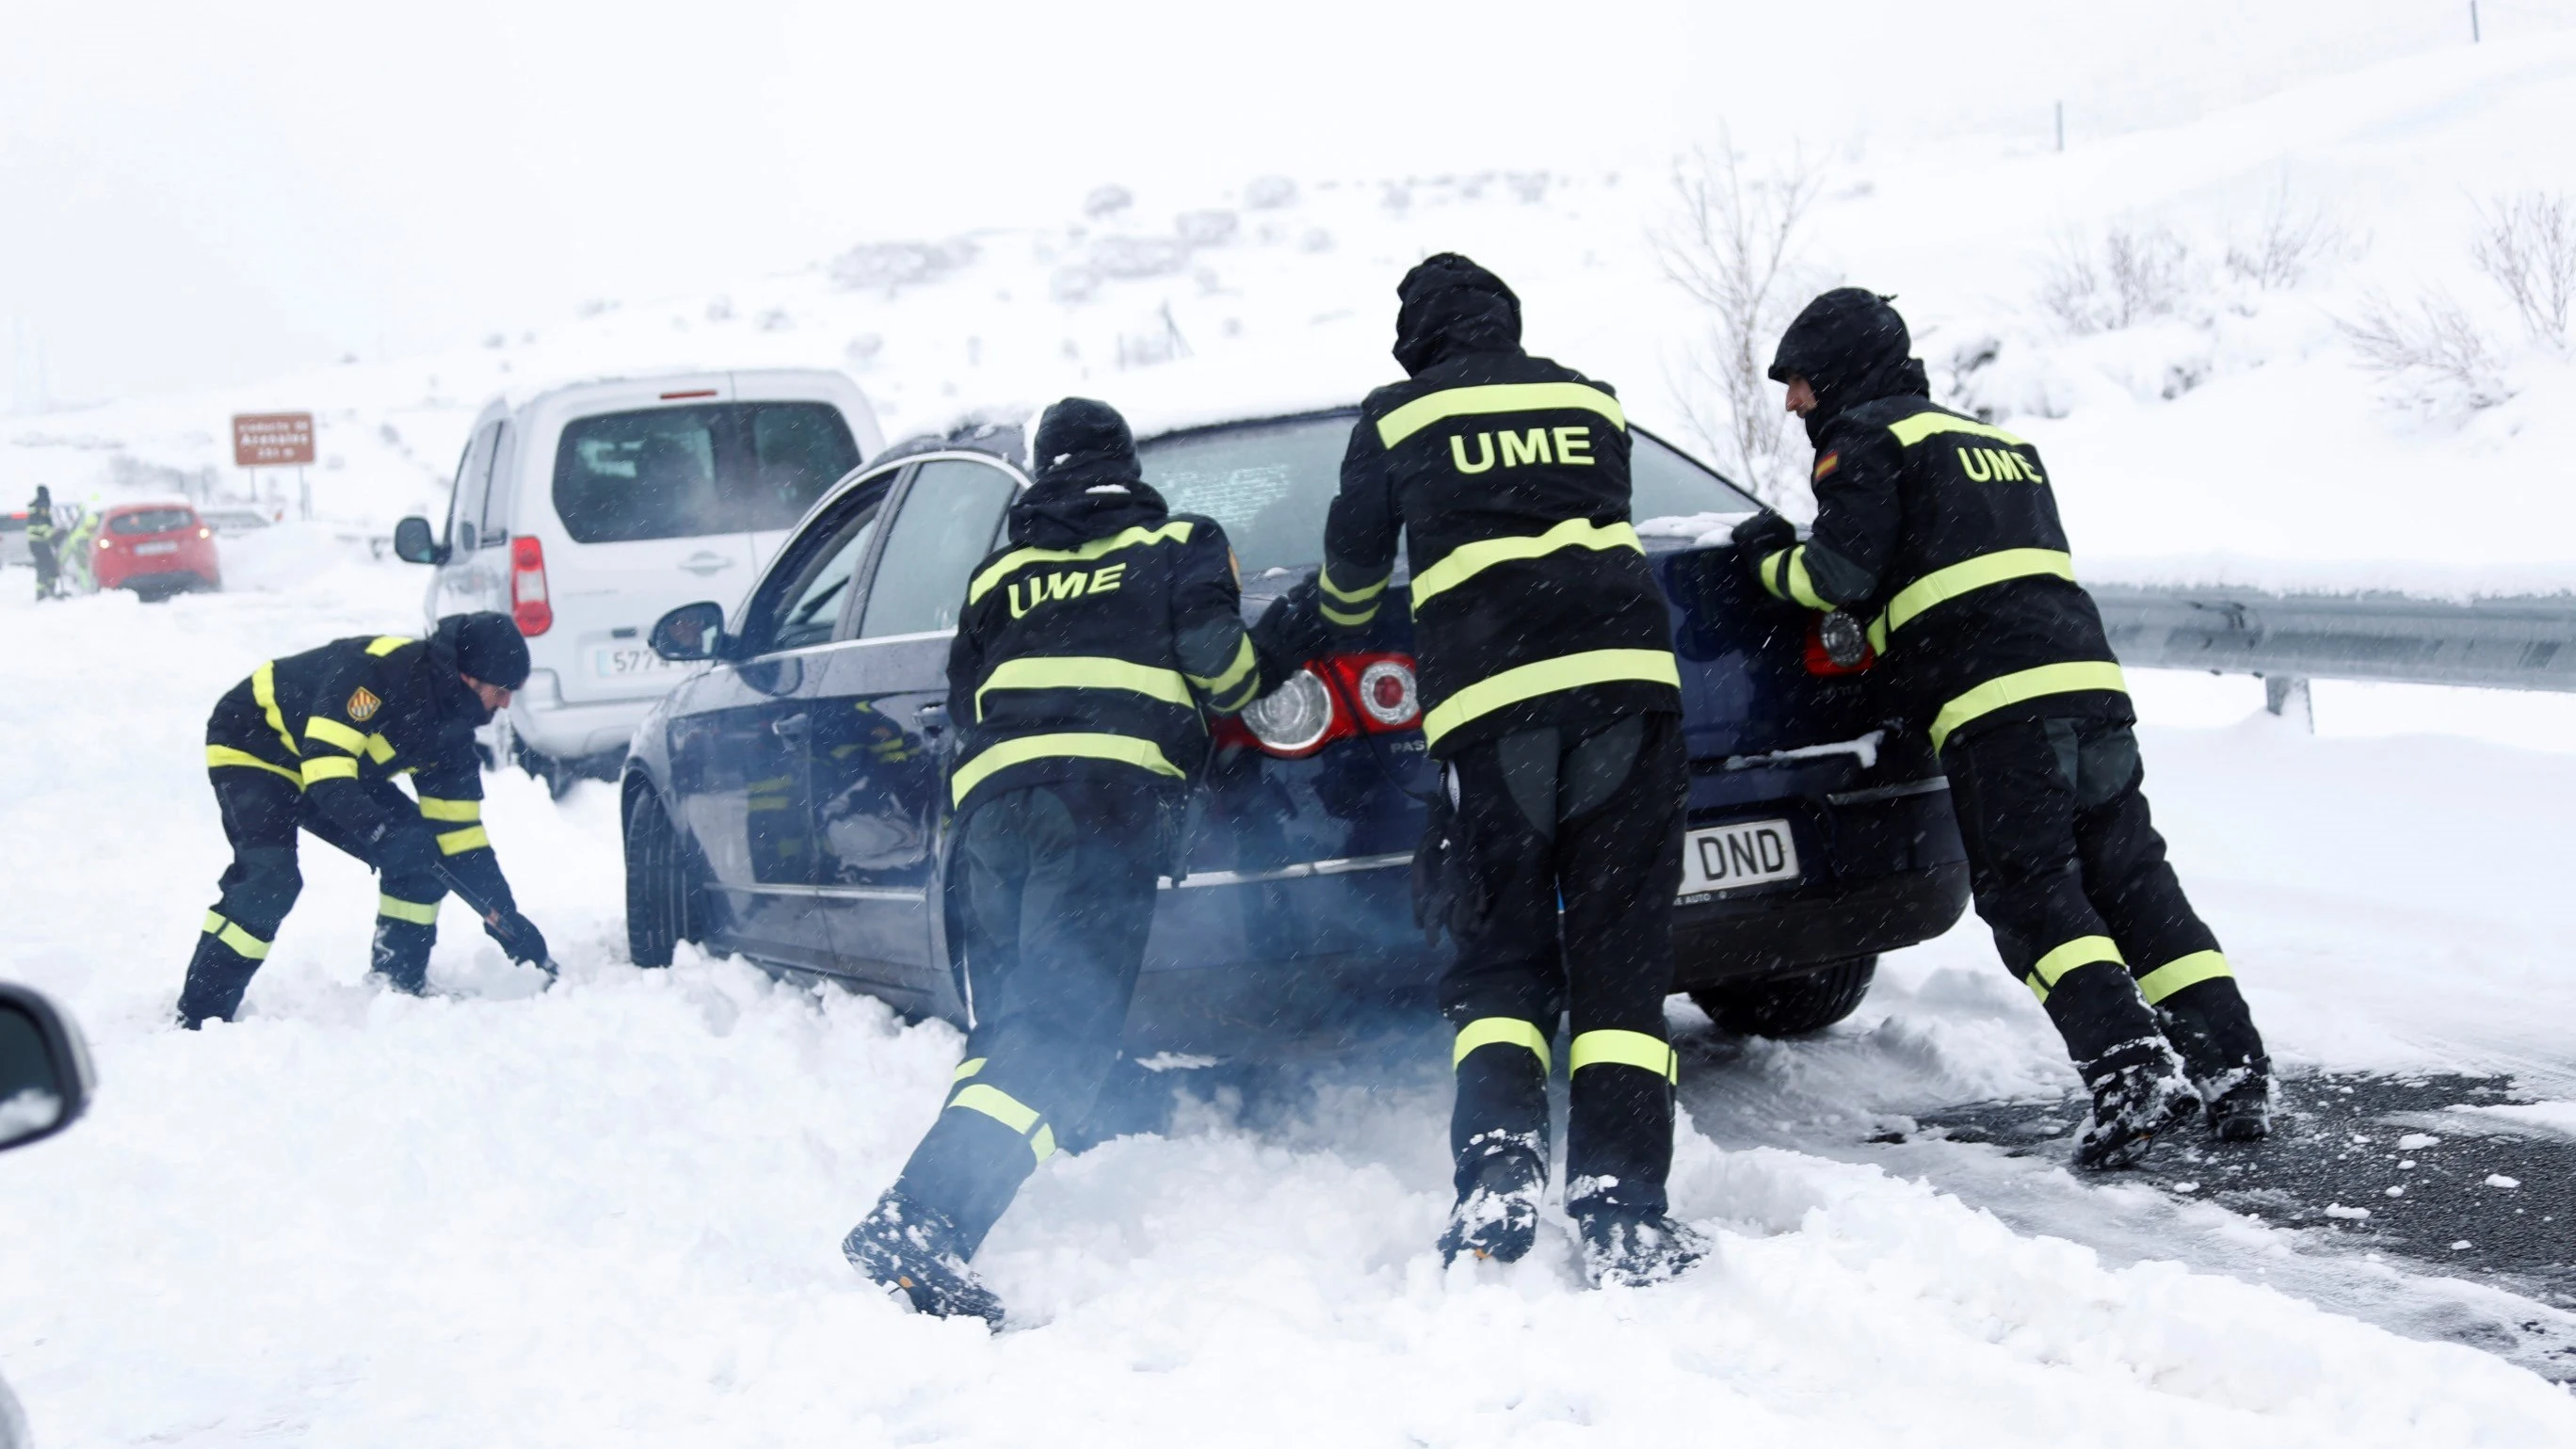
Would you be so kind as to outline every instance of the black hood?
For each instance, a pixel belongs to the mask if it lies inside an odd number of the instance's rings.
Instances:
[[[1013,543],[1048,548],[1068,548],[1133,526],[1159,524],[1169,512],[1161,495],[1144,482],[1131,433],[1123,417],[1107,404],[1085,398],[1067,398],[1046,409],[1032,442],[1033,484],[1012,506],[1008,532]]]
[[[440,714],[451,718],[468,717],[478,724],[490,716],[477,694],[462,681],[464,675],[514,691],[524,685],[532,667],[525,640],[510,615],[485,611],[441,617],[427,644]]]
[[[1889,396],[1929,396],[1928,378],[1919,360],[1910,357],[1910,333],[1903,319],[1890,304],[1892,297],[1848,286],[1826,292],[1810,303],[1785,332],[1768,373],[1772,380],[1785,383],[1794,377],[1806,378],[1819,403],[1804,419],[1811,440],[1850,407]]]
[[[1413,268],[1398,285],[1400,304],[1393,355],[1411,376],[1436,364],[1467,353],[1520,351],[1521,319],[1517,297],[1501,279],[1460,254],[1444,253],[1431,256]]]

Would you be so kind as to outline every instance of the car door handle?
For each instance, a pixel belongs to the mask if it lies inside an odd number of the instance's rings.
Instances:
[[[774,721],[771,727],[773,734],[784,740],[796,741],[804,739],[810,735],[811,720],[809,715],[801,713]]]
[[[703,577],[734,566],[736,561],[731,557],[708,551],[703,551],[681,562],[678,567]]]

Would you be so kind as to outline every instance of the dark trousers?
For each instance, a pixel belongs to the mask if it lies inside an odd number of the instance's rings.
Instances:
[[[43,599],[51,597],[56,591],[59,564],[56,545],[49,540],[42,541],[32,540],[28,543],[35,574],[36,598]]]
[[[1568,728],[1533,730],[1467,748],[1449,762],[1458,868],[1469,873],[1482,903],[1460,926],[1457,961],[1443,983],[1443,1010],[1458,1029],[1452,1139],[1460,1193],[1496,1174],[1543,1183],[1548,1160],[1546,1082],[1558,1018],[1570,1014],[1572,1030],[1566,1192],[1568,1210],[1663,1211],[1670,1162],[1675,1058],[1668,1044],[1663,1008],[1674,975],[1669,923],[1681,878],[1687,762],[1678,716],[1628,715],[1583,732]]]
[[[2169,1038],[2196,1084],[2223,1089],[2237,1073],[2264,1063],[2262,1043],[2218,943],[2182,892],[2142,792],[2143,766],[2130,725],[2096,720],[2054,719],[1997,725],[1949,742],[1942,755],[1970,868],[1975,901],[2007,967],[2039,997],[2086,1076],[2155,1059],[2159,1036]]]
[[[227,765],[208,770],[234,857],[220,879],[221,897],[207,915],[178,1003],[181,1020],[192,1027],[208,1019],[230,1019],[301,890],[297,831],[307,831],[373,867],[372,852],[310,806],[299,783],[281,773],[246,765]],[[433,877],[398,876],[381,879],[372,965],[398,988],[415,993],[425,988],[426,962],[435,939],[436,910],[446,888]],[[388,781],[361,784],[396,819],[417,815],[417,804]]]
[[[954,867],[964,892],[966,982],[972,1019],[966,1059],[958,1069],[944,1110],[904,1167],[896,1189],[954,1219],[971,1255],[1037,1165],[1056,1150],[1057,1134],[1084,1122],[1115,1065],[1152,918],[1162,860],[1159,795],[1145,783],[1084,781],[1006,792],[977,807],[961,827]]]

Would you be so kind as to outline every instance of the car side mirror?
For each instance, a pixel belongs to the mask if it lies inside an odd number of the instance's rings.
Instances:
[[[724,641],[722,605],[712,602],[702,601],[681,606],[666,613],[653,626],[647,643],[660,658],[673,662],[696,662],[718,658]]]
[[[424,564],[440,564],[446,561],[446,551],[435,539],[430,522],[426,518],[415,516],[401,519],[394,529],[393,550],[397,558],[407,563]]]
[[[24,987],[0,984],[0,1151],[27,1145],[64,1130],[86,1110],[95,1085],[86,1047],[75,1024],[44,997]]]

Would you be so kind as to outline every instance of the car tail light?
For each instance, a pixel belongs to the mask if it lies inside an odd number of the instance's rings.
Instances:
[[[212,536],[210,528],[201,526],[197,531],[197,536],[201,539],[208,539]]]
[[[1214,734],[1220,743],[1251,744],[1279,758],[1304,758],[1334,741],[1362,734],[1397,733],[1419,726],[1419,694],[1411,657],[1399,654],[1368,653],[1335,656],[1303,669],[1279,689],[1245,709],[1239,717],[1219,721]]]
[[[1818,617],[1808,630],[1804,650],[1804,667],[1812,675],[1827,677],[1844,676],[1865,672],[1877,662],[1877,656],[1859,619],[1850,613],[1838,610]]]
[[[541,539],[524,535],[512,540],[511,594],[513,618],[523,636],[535,637],[546,632],[553,623]]]

